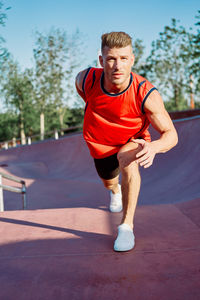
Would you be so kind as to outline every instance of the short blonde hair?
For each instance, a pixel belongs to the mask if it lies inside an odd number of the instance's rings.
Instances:
[[[129,45],[132,47],[132,39],[127,33],[123,32],[109,32],[111,33],[106,33],[101,36],[101,42],[102,40],[101,47],[101,48],[102,53],[105,46],[106,46],[112,49],[113,48],[123,48]]]

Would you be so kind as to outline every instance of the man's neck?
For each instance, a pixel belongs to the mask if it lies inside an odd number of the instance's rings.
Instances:
[[[104,88],[108,93],[113,94],[117,94],[122,92],[127,89],[130,83],[131,77],[131,75],[128,79],[127,77],[127,80],[121,84],[115,84],[111,83],[108,79],[107,81],[104,75],[104,77],[103,84]]]

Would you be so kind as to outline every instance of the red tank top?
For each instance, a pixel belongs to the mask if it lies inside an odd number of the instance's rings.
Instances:
[[[148,96],[156,88],[144,78],[134,73],[130,73],[130,82],[128,87],[123,92],[116,94],[111,94],[106,91],[103,86],[103,80],[104,74],[103,69],[97,68],[89,68],[84,78],[83,83],[81,96],[86,102],[84,119],[83,134],[85,140],[89,148],[92,157],[97,158],[104,158],[118,152],[121,147],[133,138],[142,138],[148,141],[152,140],[148,131],[149,123],[144,111],[144,104]]]

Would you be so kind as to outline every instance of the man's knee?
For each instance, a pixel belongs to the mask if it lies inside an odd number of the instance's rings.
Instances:
[[[128,151],[119,151],[118,155],[117,156],[119,163],[119,167],[121,172],[132,172],[133,169],[138,168],[138,164],[136,162],[136,153],[138,152],[135,152],[132,150]]]
[[[129,177],[133,175],[139,171],[139,169],[138,164],[134,161],[132,162],[127,165],[123,163],[120,166],[120,172],[124,175],[125,175]]]

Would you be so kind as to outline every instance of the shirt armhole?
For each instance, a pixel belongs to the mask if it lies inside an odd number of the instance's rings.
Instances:
[[[85,95],[85,85],[86,79],[88,75],[90,70],[91,70],[91,68],[90,66],[87,70],[83,79],[82,86],[82,90]]]
[[[149,95],[155,90],[156,90],[158,89],[154,87],[152,88],[151,88],[145,96],[142,101],[141,108],[142,113],[145,114],[144,107],[146,101]]]

